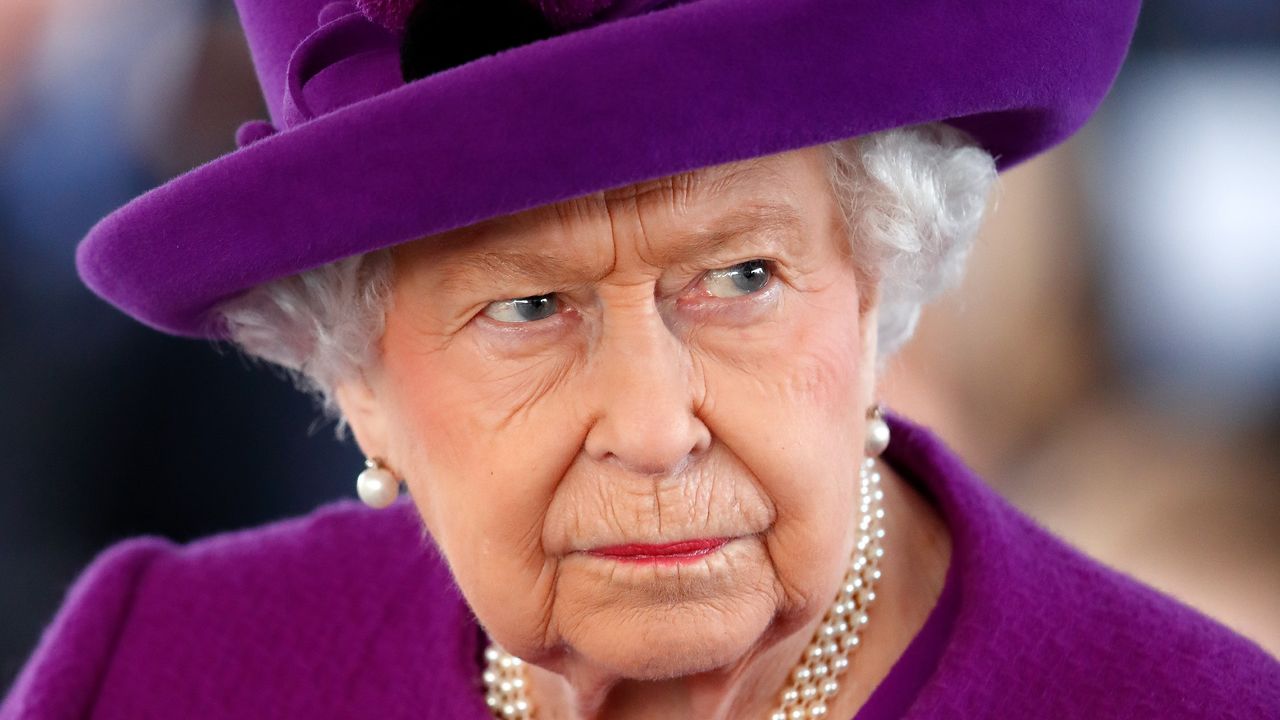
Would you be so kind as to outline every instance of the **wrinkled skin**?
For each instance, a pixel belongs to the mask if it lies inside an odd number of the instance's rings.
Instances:
[[[542,717],[763,717],[836,590],[853,546],[866,410],[875,400],[875,292],[849,247],[824,170],[825,149],[814,147],[664,178],[527,211],[395,247],[393,295],[377,366],[338,387],[339,402],[365,454],[382,458],[405,481],[427,528],[447,559],[466,599],[495,642],[534,664],[532,693]],[[881,645],[878,661],[862,661],[863,682],[839,698],[848,718],[917,628],[945,571],[946,539],[926,507],[888,475],[888,501],[900,527],[926,528],[904,551],[898,582],[910,577],[933,589],[881,613]],[[662,543],[695,538],[733,538],[719,550],[684,564],[635,564],[588,554],[586,550],[625,543]],[[535,260],[499,257],[512,252],[559,260],[558,267],[536,268]],[[694,238],[727,228],[722,245],[700,248]],[[730,213],[754,213],[755,220],[726,223]],[[545,295],[540,306],[503,301]]]

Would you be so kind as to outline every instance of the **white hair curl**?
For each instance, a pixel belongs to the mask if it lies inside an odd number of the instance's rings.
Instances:
[[[940,123],[893,129],[828,143],[828,178],[844,218],[852,252],[879,288],[878,352],[882,361],[911,337],[924,304],[958,282],[997,175],[993,158],[962,131]],[[391,298],[392,259],[386,249],[344,259],[257,287],[220,305],[215,311],[229,338],[245,353],[283,367],[299,387],[317,398],[327,415],[337,419],[340,436],[345,424],[333,396],[333,387],[373,361]]]

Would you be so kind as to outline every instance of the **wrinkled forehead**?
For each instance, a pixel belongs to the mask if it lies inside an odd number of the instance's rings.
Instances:
[[[727,193],[744,193],[774,186],[786,182],[789,166],[800,158],[789,154],[783,154],[704,167],[660,178],[645,181],[603,191],[594,195],[606,201],[619,200],[636,200],[655,195],[673,195],[688,202],[713,200]]]
[[[796,266],[813,266],[829,248],[815,239],[829,237],[839,244],[838,223],[842,222],[827,169],[827,151],[821,145],[743,161],[714,165],[594,193],[486,221],[395,247],[398,283],[405,287],[420,287],[408,278],[422,278],[422,287],[441,296],[469,297],[479,288],[492,289],[495,283],[531,288],[596,282],[613,272],[621,259],[630,268],[659,267],[685,271],[741,261],[749,255],[785,257]]]
[[[677,227],[686,224],[694,226],[737,210],[792,210],[792,214],[804,214],[799,199],[804,195],[825,190],[825,157],[820,148],[807,148],[778,154],[703,167],[676,174],[622,186],[491,219],[444,234],[439,248],[506,238],[531,238],[541,235],[555,235],[572,225],[584,225],[608,220],[610,213],[622,208],[636,207],[646,210],[648,219],[668,220]]]

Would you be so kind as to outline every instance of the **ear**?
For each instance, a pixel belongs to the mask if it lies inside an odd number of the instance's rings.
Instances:
[[[369,458],[377,457],[386,460],[389,440],[386,431],[388,424],[383,405],[363,373],[359,373],[355,376],[341,381],[334,386],[334,397],[362,452]]]

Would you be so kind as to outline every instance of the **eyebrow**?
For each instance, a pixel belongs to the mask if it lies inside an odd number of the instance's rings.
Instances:
[[[802,220],[795,208],[788,204],[753,204],[725,214],[718,218],[705,229],[676,233],[670,248],[662,251],[659,256],[665,265],[679,265],[688,263],[700,257],[712,256],[721,250],[740,241],[753,240],[781,240],[786,248],[794,249],[794,244],[801,236]]]
[[[757,203],[738,208],[720,216],[700,229],[673,233],[670,241],[655,253],[657,261],[666,266],[680,266],[694,263],[697,259],[714,256],[727,248],[741,245],[752,247],[774,243],[781,249],[793,250],[801,237],[802,220],[796,209],[789,204]],[[555,255],[519,249],[499,250],[462,253],[442,284],[446,291],[476,273],[511,282],[530,281],[542,282],[563,281],[587,274],[580,265]]]

